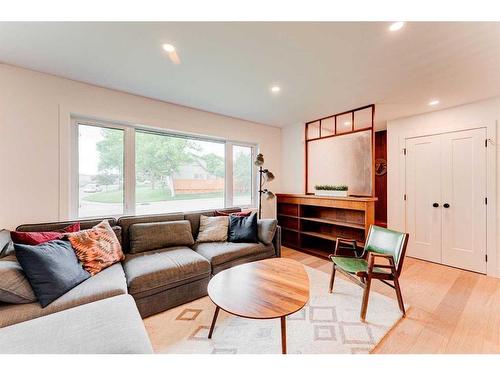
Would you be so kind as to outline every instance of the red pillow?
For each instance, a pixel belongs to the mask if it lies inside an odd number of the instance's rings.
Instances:
[[[64,237],[64,233],[72,232],[76,232],[80,231],[80,223],[75,223],[60,229],[62,230],[43,232],[23,232],[11,231],[11,238],[14,243],[29,245],[37,245],[53,240],[60,239]]]
[[[225,212],[221,211],[215,210],[215,216],[234,216],[243,217],[247,217],[251,215],[252,211],[245,211],[230,213]]]

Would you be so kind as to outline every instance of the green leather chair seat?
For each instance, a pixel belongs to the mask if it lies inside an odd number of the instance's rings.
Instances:
[[[359,272],[367,273],[368,269],[368,264],[365,259],[361,259],[349,257],[341,257],[335,256],[331,258],[334,263],[341,269],[349,273],[356,274],[361,273]],[[376,267],[373,270],[373,272],[378,273],[390,274],[390,270]]]

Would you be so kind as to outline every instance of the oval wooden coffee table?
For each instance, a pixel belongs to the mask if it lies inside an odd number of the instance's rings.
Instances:
[[[208,286],[208,295],[216,307],[208,338],[212,337],[218,314],[220,309],[237,316],[253,319],[269,319],[280,318],[281,322],[282,354],[286,354],[286,316],[294,313],[304,307],[309,298],[309,278],[302,264],[291,259],[279,258],[273,258],[240,265],[220,272],[211,279]]]

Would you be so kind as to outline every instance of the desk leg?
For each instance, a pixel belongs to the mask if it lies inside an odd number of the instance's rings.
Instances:
[[[213,337],[212,336],[215,326],[218,315],[220,309],[217,305],[216,308],[211,325],[210,330],[208,336],[209,339]]]
[[[286,354],[287,353],[286,342],[286,316],[284,316],[280,318],[281,320],[281,332],[282,350],[282,354]]]

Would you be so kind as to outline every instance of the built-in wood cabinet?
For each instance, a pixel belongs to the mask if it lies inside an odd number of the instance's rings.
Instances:
[[[319,256],[326,257],[333,252],[337,238],[355,239],[359,248],[363,247],[370,225],[374,223],[374,205],[377,198],[361,198],[353,197],[341,198],[323,197],[311,195],[285,194],[277,194],[277,214],[278,222],[282,229],[282,242],[284,246],[299,250]]]

